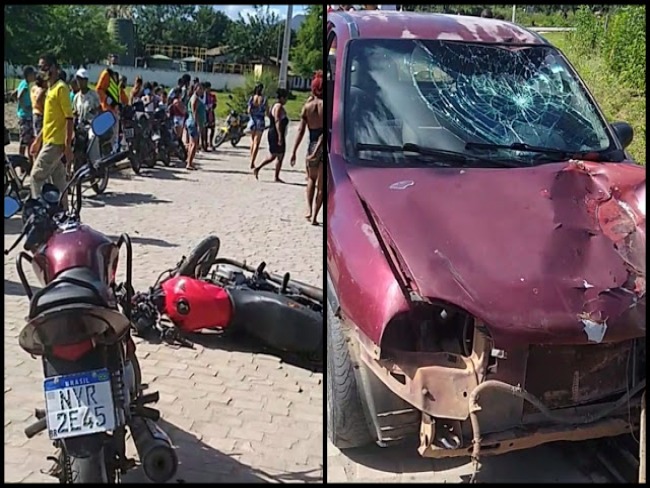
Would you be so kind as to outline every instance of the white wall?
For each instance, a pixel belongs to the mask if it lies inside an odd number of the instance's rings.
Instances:
[[[178,79],[185,73],[179,71],[137,68],[128,66],[117,66],[116,69],[120,75],[126,75],[128,84],[132,85],[136,75],[141,75],[144,81],[155,81],[167,87],[174,87]],[[214,90],[222,90],[226,89],[230,90],[245,84],[245,77],[240,74],[232,74],[197,72],[189,72],[192,78],[198,77],[200,81],[209,81]],[[296,77],[289,77],[288,83],[289,89],[302,91],[306,91],[310,89],[310,80]],[[14,67],[5,61],[4,66],[5,78],[12,77],[22,77],[22,67]],[[92,64],[87,66],[91,82],[96,82],[105,66]],[[76,71],[73,67],[65,66],[63,68],[69,76]]]
[[[184,73],[180,71],[148,69],[138,68],[127,66],[116,66],[116,70],[122,75],[126,75],[129,85],[132,85],[136,76],[139,75],[146,81],[155,81],[167,87],[174,87],[179,79]],[[245,84],[245,79],[243,75],[199,72],[189,72],[193,80],[196,76],[202,81],[209,81],[213,89],[217,90],[232,89]],[[104,67],[103,65],[86,65],[91,82],[96,82]],[[14,67],[5,62],[5,77],[22,77],[22,67]],[[63,66],[63,68],[69,76],[76,71],[73,67]]]

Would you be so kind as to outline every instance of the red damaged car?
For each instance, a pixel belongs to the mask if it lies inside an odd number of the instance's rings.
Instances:
[[[429,457],[472,456],[477,466],[480,456],[522,449],[553,441],[592,439],[619,435],[639,428],[639,412],[646,379],[646,302],[645,169],[631,161],[625,151],[634,134],[628,123],[608,123],[589,91],[562,53],[537,34],[508,22],[472,17],[372,12],[328,13],[328,100],[329,146],[327,223],[328,332],[327,368],[328,436],[339,449],[375,442],[384,447],[419,432],[419,454]]]

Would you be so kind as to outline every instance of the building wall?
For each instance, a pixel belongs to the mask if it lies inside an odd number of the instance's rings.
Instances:
[[[116,70],[122,75],[127,76],[128,84],[132,84],[137,75],[141,75],[144,81],[155,81],[165,86],[170,87],[175,86],[177,81],[184,73],[176,70],[147,69],[128,66],[116,66]],[[245,85],[245,76],[237,74],[211,73],[204,72],[189,72],[192,78],[198,77],[202,81],[209,81],[213,89],[218,90],[231,89]],[[310,80],[296,77],[290,77],[288,81],[289,89],[301,91],[310,89]],[[14,77],[22,77],[22,67],[15,67],[5,62],[4,67],[5,78]],[[86,68],[89,73],[90,81],[95,83],[98,79],[100,74],[105,67],[101,65],[87,65]],[[73,67],[65,66],[63,68],[69,76],[77,70]]]

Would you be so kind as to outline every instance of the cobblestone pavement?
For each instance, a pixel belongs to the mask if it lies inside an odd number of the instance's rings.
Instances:
[[[180,461],[177,479],[186,482],[323,482],[323,375],[286,363],[270,353],[249,352],[248,346],[203,339],[195,350],[174,349],[169,346],[139,343],[138,354],[142,365],[144,381],[161,394],[162,425],[174,440]],[[134,283],[136,290],[147,290],[160,272],[174,264],[207,234],[217,234],[222,240],[221,255],[257,264],[264,259],[270,271],[291,272],[294,278],[322,287],[323,228],[311,226],[304,218],[304,166],[299,163],[294,169],[285,161],[284,184],[272,183],[272,166],[266,167],[257,182],[248,170],[248,139],[236,149],[227,144],[214,153],[202,154],[197,162],[202,171],[158,168],[136,178],[129,169],[110,180],[106,195],[86,199],[82,217],[85,222],[112,236],[128,232],[134,244]],[[5,257],[5,374],[4,378],[5,420],[5,482],[56,482],[39,471],[50,466],[46,458],[53,450],[44,433],[29,441],[21,432],[31,421],[34,408],[43,406],[41,364],[18,347],[18,334],[24,324],[28,304],[15,271],[14,256]],[[12,243],[21,229],[18,216],[5,222],[5,247]],[[125,481],[145,481],[139,469],[125,477]],[[263,146],[257,163],[267,155]],[[293,144],[294,126],[289,143]]]

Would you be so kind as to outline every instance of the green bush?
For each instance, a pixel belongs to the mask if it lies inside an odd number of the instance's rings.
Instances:
[[[262,83],[264,86],[264,93],[267,98],[273,98],[278,85],[278,77],[269,73],[263,73],[261,77],[257,77],[252,74],[247,75],[245,78],[245,85],[232,89],[232,97],[231,104],[237,109],[241,111],[246,111],[248,101],[257,83]]]
[[[574,20],[575,31],[569,38],[571,49],[577,54],[589,56],[601,56],[605,61],[607,68],[622,83],[631,88],[645,94],[646,34],[645,6],[639,5],[628,5],[606,15],[596,15],[586,6],[581,7],[576,13]]]
[[[645,94],[646,54],[646,29],[645,6],[630,5],[622,8],[616,13],[610,21],[605,34],[603,49],[603,54],[609,67],[613,72],[618,74],[620,80],[632,88]]]

